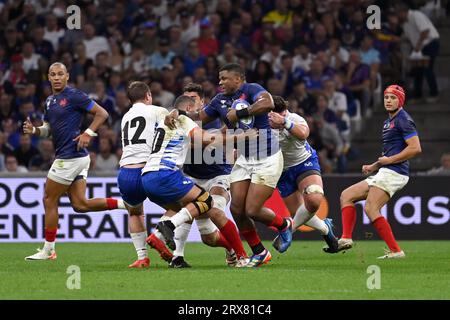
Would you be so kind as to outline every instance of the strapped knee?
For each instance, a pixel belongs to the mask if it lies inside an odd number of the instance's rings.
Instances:
[[[306,187],[303,192],[305,195],[312,194],[319,194],[324,195],[324,191],[322,187],[319,185],[313,184]]]
[[[194,206],[196,207],[200,214],[206,213],[208,211],[212,208],[213,203],[213,199],[209,193],[202,188],[200,186],[201,192],[197,198],[193,201]]]
[[[218,209],[222,211],[225,211],[227,205],[227,201],[226,198],[220,195],[213,195],[211,196],[214,201],[213,207]]]
[[[200,234],[203,235],[207,235],[213,233],[217,230],[219,230],[217,228],[211,220],[212,219],[206,218],[208,219],[200,219],[196,220],[197,226]]]

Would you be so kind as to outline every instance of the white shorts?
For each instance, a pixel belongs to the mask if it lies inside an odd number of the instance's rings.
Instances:
[[[55,159],[48,173],[47,177],[52,180],[58,183],[66,185],[71,185],[74,180],[79,176],[86,180],[90,163],[90,159],[89,155],[84,157],[69,159]]]
[[[266,158],[262,159],[251,158],[246,158],[242,155],[239,156],[233,167],[230,177],[230,183],[248,180],[255,184],[265,185],[270,187],[275,188],[283,170],[283,156],[281,151],[278,151],[277,153]]]
[[[229,175],[220,175],[215,177],[211,179],[200,179],[192,177],[188,175],[185,175],[188,177],[192,180],[198,185],[204,189],[209,192],[214,187],[218,187],[222,188],[228,192],[230,188]]]
[[[365,180],[369,186],[374,186],[379,188],[383,190],[388,193],[391,198],[395,193],[403,188],[407,184],[409,180],[409,176],[402,175],[392,170],[385,168],[381,168],[378,173],[369,177]]]

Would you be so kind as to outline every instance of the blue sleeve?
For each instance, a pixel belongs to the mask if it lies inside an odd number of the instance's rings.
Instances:
[[[263,93],[268,91],[265,89],[260,85],[256,83],[252,83],[248,85],[248,95],[251,99],[253,104],[256,100],[257,100],[257,98]]]
[[[94,107],[95,103],[87,94],[77,89],[71,97],[71,103],[77,108],[79,108],[86,111],[89,111]]]
[[[207,104],[203,110],[204,110],[208,117],[215,119],[220,118],[220,114],[217,110],[216,105],[217,107],[217,102],[216,104],[217,99],[215,98],[213,98],[208,105]]]
[[[411,119],[402,119],[398,121],[398,126],[404,139],[405,140],[418,135],[415,124]]]

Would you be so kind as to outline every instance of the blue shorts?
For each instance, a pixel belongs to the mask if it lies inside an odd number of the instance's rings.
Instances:
[[[295,166],[289,168],[283,172],[278,182],[277,187],[279,190],[281,197],[283,198],[287,197],[293,193],[298,190],[298,181],[301,176],[305,176],[305,172],[311,171],[311,174],[320,174],[321,171],[317,155],[314,152],[308,159],[301,163]]]
[[[144,202],[146,198],[146,195],[142,183],[141,174],[142,168],[120,168],[118,176],[118,187],[120,191],[122,198],[128,205],[132,206],[136,206]]]
[[[195,183],[190,179],[184,176],[180,170],[162,170],[158,171],[152,171],[145,173],[142,177],[142,183],[147,197],[153,202],[159,205],[164,205],[174,203],[182,198],[194,187]]]

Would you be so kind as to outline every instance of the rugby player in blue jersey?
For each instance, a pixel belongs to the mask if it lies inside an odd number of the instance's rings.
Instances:
[[[39,127],[34,127],[29,119],[24,123],[23,128],[24,133],[44,137],[52,137],[55,148],[55,159],[47,177],[43,199],[45,211],[45,242],[44,247],[34,254],[25,258],[27,260],[56,260],[55,242],[58,225],[58,204],[62,195],[68,193],[73,209],[77,212],[102,211],[120,208],[125,210],[124,201],[110,198],[104,198],[86,199],[86,181],[90,160],[87,148],[93,136],[97,136],[95,132],[98,128],[108,117],[108,112],[78,89],[68,86],[69,74],[64,64],[57,62],[50,66],[48,76],[52,89],[53,94],[46,99],[43,125]],[[79,132],[83,117],[88,113],[92,114],[94,118],[88,129],[83,132]]]
[[[389,223],[380,213],[381,208],[387,203],[392,196],[406,185],[409,179],[409,164],[408,160],[421,153],[421,146],[415,124],[410,116],[403,108],[405,100],[405,93],[402,87],[395,85],[390,85],[384,92],[384,105],[390,117],[384,122],[382,134],[383,148],[382,156],[374,163],[362,166],[362,172],[367,175],[377,171],[377,173],[360,182],[353,185],[343,191],[341,195],[341,202],[343,233],[338,242],[338,250],[350,249],[353,245],[352,235],[356,220],[355,202],[366,199],[365,211],[375,229],[388,246],[390,250],[378,258],[382,259],[403,258],[405,254],[396,242]]]
[[[270,261],[272,256],[262,243],[256,229],[254,221],[258,221],[266,225],[275,227],[279,232],[279,245],[277,249],[284,252],[292,242],[291,219],[282,217],[263,207],[266,200],[270,198],[276,186],[283,169],[283,157],[279,147],[277,133],[270,128],[268,114],[274,107],[272,96],[261,85],[254,83],[246,83],[244,71],[239,64],[232,63],[222,66],[219,72],[219,84],[223,91],[214,97],[206,107],[198,112],[186,114],[195,121],[201,121],[205,124],[220,118],[229,129],[241,128],[245,130],[250,129],[256,129],[260,132],[257,146],[248,145],[244,150],[239,150],[238,157],[230,175],[231,191],[231,210],[234,219],[241,233],[251,248],[253,253],[246,267],[258,267]],[[239,99],[249,102],[250,107],[240,110],[232,108],[233,102]]]

